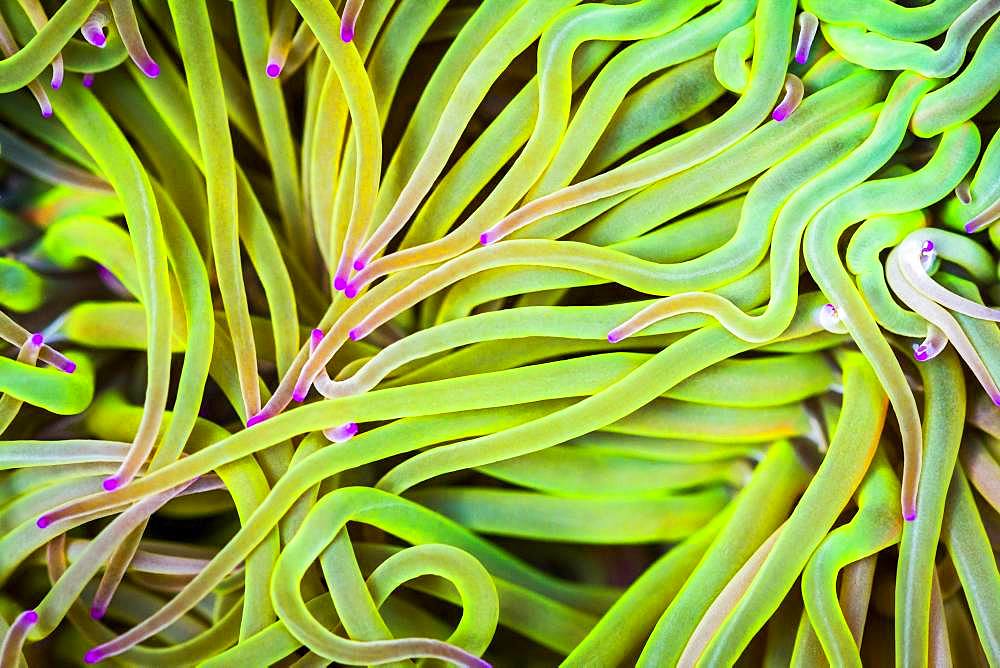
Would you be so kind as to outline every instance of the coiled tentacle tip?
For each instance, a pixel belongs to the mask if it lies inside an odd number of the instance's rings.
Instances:
[[[121,480],[116,476],[112,476],[107,478],[102,482],[102,486],[104,490],[109,491],[113,491],[119,488],[121,484]]]
[[[352,265],[355,271],[360,271],[364,269],[366,265],[366,261],[362,258],[355,258]]]
[[[100,651],[95,648],[86,652],[84,656],[84,662],[87,664],[95,664],[99,662],[104,659],[104,654]]]
[[[914,345],[914,356],[915,360],[921,362],[929,360],[929,352],[926,346],[920,345]]]
[[[92,606],[90,609],[90,614],[91,618],[97,620],[101,619],[105,616],[107,609],[101,606]]]
[[[92,45],[98,48],[104,48],[107,42],[107,38],[102,29],[96,25],[85,25],[81,31],[85,40]]]
[[[785,94],[781,101],[774,109],[772,113],[772,118],[777,122],[781,122],[787,119],[788,116],[795,111],[802,99],[804,94],[804,87],[801,80],[793,74],[787,74],[785,84]]]
[[[82,85],[87,88],[91,88],[94,82],[95,78],[93,73],[85,73],[82,78]]]
[[[277,78],[280,74],[282,70],[281,65],[271,62],[266,67],[266,73],[268,77],[273,78]]]

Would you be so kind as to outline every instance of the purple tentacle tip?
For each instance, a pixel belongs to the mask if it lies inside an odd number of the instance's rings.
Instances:
[[[345,25],[341,27],[341,33],[340,33],[342,41],[346,43],[350,43],[354,37],[354,29],[350,26]]]
[[[782,122],[789,116],[786,110],[780,107],[773,110],[772,117],[776,122]]]
[[[62,83],[61,79],[57,80],[53,79],[55,80],[52,80],[51,85],[52,89],[57,90],[61,87]]]
[[[991,395],[991,398],[995,405],[1000,406],[1000,395]]]
[[[41,116],[46,119],[51,117],[53,114],[53,112],[51,108],[43,108],[41,111]]]
[[[297,391],[294,391],[292,396],[294,401],[300,403],[304,401],[306,397],[306,392],[301,392]],[[248,425],[249,427],[249,422]]]
[[[808,55],[809,55],[807,51],[798,51],[795,55],[794,60],[799,64],[805,64],[808,59]]]
[[[322,329],[317,328],[312,330],[311,335],[313,343],[317,345],[322,341],[324,337],[324,333]]]
[[[354,328],[349,331],[348,336],[352,341],[356,341],[362,338],[362,334],[358,328]]]
[[[915,511],[910,511],[912,512],[904,513],[904,520],[908,522],[911,522],[915,520],[917,515]]]
[[[103,489],[110,492],[116,490],[121,484],[121,480],[116,476],[111,476],[103,481],[102,484]]]
[[[98,28],[93,29],[84,29],[84,38],[92,45],[99,48],[103,48],[106,46],[107,38],[103,31]]]
[[[82,78],[82,83],[84,87],[88,88],[92,87],[93,83],[94,83],[95,77],[93,73],[85,73]]]
[[[928,253],[932,252],[935,248],[934,243],[930,240],[925,240],[921,248],[921,253]]]
[[[967,233],[971,234],[977,232],[977,228],[978,226],[974,223],[970,222],[965,224],[964,228]]]
[[[267,416],[262,412],[252,416],[248,419],[246,424],[248,428],[253,426],[265,420]]]
[[[160,67],[155,61],[151,61],[142,67],[142,69],[145,75],[150,78],[157,78],[160,72]]]
[[[46,515],[41,515],[36,521],[36,526],[40,529],[44,529],[51,525],[52,519]]]
[[[355,285],[348,283],[344,289],[344,295],[349,299],[353,299],[357,294],[358,289]]]
[[[490,236],[488,232],[484,232],[479,236],[479,241],[481,245],[488,245],[491,241]]]
[[[608,343],[615,343],[619,342],[622,338],[620,334],[619,334],[614,331],[608,333],[607,338]]]
[[[273,78],[277,78],[280,74],[282,69],[281,66],[276,63],[269,63],[266,67],[266,73],[268,77]]]
[[[77,364],[71,360],[67,360],[61,367],[61,370],[66,373],[70,374],[74,373],[77,368]]]
[[[336,276],[334,280],[333,286],[336,291],[343,291],[347,285],[347,281],[344,277],[340,276]]]
[[[32,345],[37,346],[41,346],[44,342],[44,338],[43,334],[39,333],[34,333],[30,338]]]
[[[39,619],[38,613],[34,610],[28,610],[21,613],[20,620],[24,625],[29,626],[33,625],[37,623]]]
[[[105,615],[107,610],[105,607],[97,606],[92,606],[90,610],[90,614],[91,618],[97,620],[102,619]]]
[[[359,271],[363,270],[365,268],[366,264],[365,260],[361,258],[357,258],[353,261],[353,265],[354,270]]]
[[[101,661],[104,657],[103,653],[98,650],[99,649],[94,648],[86,652],[84,656],[84,662],[88,664],[95,664]]]
[[[921,362],[926,361],[930,358],[927,349],[923,346],[919,346],[914,349],[914,356],[915,360]]]

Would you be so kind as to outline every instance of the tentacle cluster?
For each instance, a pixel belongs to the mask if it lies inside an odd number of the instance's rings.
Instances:
[[[367,0],[0,0],[0,340],[0,668],[121,662],[132,666],[403,665],[425,659],[465,666],[990,665],[1000,664],[1000,327],[1000,3],[995,0],[629,0]]]

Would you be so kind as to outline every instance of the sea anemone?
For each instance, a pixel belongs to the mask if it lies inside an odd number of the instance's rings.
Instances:
[[[1000,306],[1000,3],[996,0],[233,0],[0,0],[0,336],[8,345],[0,364],[0,668],[115,663],[138,666],[403,665],[422,658],[465,666],[1000,665]]]

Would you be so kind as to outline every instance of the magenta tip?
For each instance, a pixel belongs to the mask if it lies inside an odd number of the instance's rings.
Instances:
[[[82,78],[82,83],[84,87],[88,88],[92,87],[95,78],[93,73],[85,73]]]
[[[479,241],[481,245],[488,245],[490,242],[490,237],[488,232],[484,232],[479,236]]]
[[[97,620],[102,619],[105,615],[107,610],[105,607],[97,606],[93,606],[90,610],[90,614],[91,618]]]
[[[315,344],[319,344],[324,338],[324,333],[322,329],[317,328],[312,330],[311,334],[312,340]]]
[[[353,299],[357,294],[358,289],[355,285],[347,284],[344,289],[344,295],[349,299]]]
[[[154,61],[150,61],[142,67],[142,69],[145,75],[150,78],[157,78],[160,72],[160,68],[158,64]]]
[[[354,270],[359,271],[363,270],[367,264],[362,258],[358,258],[353,261],[353,265]]]
[[[357,434],[359,429],[358,424],[354,422],[349,422],[344,428],[345,432],[352,436]]]
[[[924,253],[929,253],[933,251],[935,247],[934,243],[930,240],[925,240],[922,246],[921,251]]]
[[[44,529],[51,525],[52,521],[50,517],[46,515],[41,515],[36,521],[36,526],[40,529]]]
[[[34,610],[27,610],[21,614],[20,619],[24,625],[33,625],[38,622],[39,618],[38,613]]]
[[[341,276],[336,276],[333,283],[334,289],[337,291],[343,291],[347,285],[347,282],[345,278]]]
[[[121,480],[116,476],[111,476],[103,481],[102,484],[103,489],[110,492],[116,490],[121,484]]]
[[[300,403],[304,401],[306,397],[306,393],[297,391],[294,391],[292,397],[295,402]]]
[[[252,416],[248,419],[246,424],[248,428],[253,426],[265,420],[266,416],[262,412]]]
[[[354,36],[354,32],[353,27],[347,25],[341,26],[341,38],[344,43],[349,43],[353,40]]]
[[[964,228],[967,233],[971,234],[977,232],[978,226],[974,223],[969,223],[965,224]]]
[[[616,333],[612,331],[608,333],[607,338],[608,343],[617,343],[622,339],[621,335]]]
[[[266,73],[268,77],[273,78],[277,78],[280,74],[282,69],[281,66],[276,63],[269,63],[266,67]]]
[[[915,520],[917,515],[915,511],[910,511],[912,512],[904,513],[904,520],[908,522],[911,522]]]
[[[88,31],[85,37],[92,45],[99,48],[103,48],[106,46],[107,38],[102,30],[95,30],[93,31]]]
[[[779,107],[774,110],[772,114],[772,118],[777,122],[782,122],[786,119],[788,115],[786,111]]]
[[[51,84],[51,88],[55,90],[57,90],[61,87],[62,83],[62,82],[61,78],[60,80],[52,80]]]
[[[33,333],[30,339],[32,344],[36,346],[41,346],[44,342],[44,336],[40,333]]]
[[[104,658],[103,653],[98,650],[99,649],[94,648],[86,652],[84,656],[84,662],[88,664],[95,664],[99,662]]]
[[[71,360],[67,360],[61,367],[61,370],[66,373],[70,374],[74,373],[77,368],[77,364]]]
[[[51,117],[53,114],[53,112],[51,108],[43,108],[41,111],[41,116],[46,119]]]
[[[805,64],[808,58],[808,52],[800,51],[795,54],[795,61],[799,64]]]
[[[358,328],[354,328],[349,331],[348,336],[352,341],[356,341],[363,337]]]
[[[991,395],[991,398],[995,405],[1000,406],[1000,395]]]

